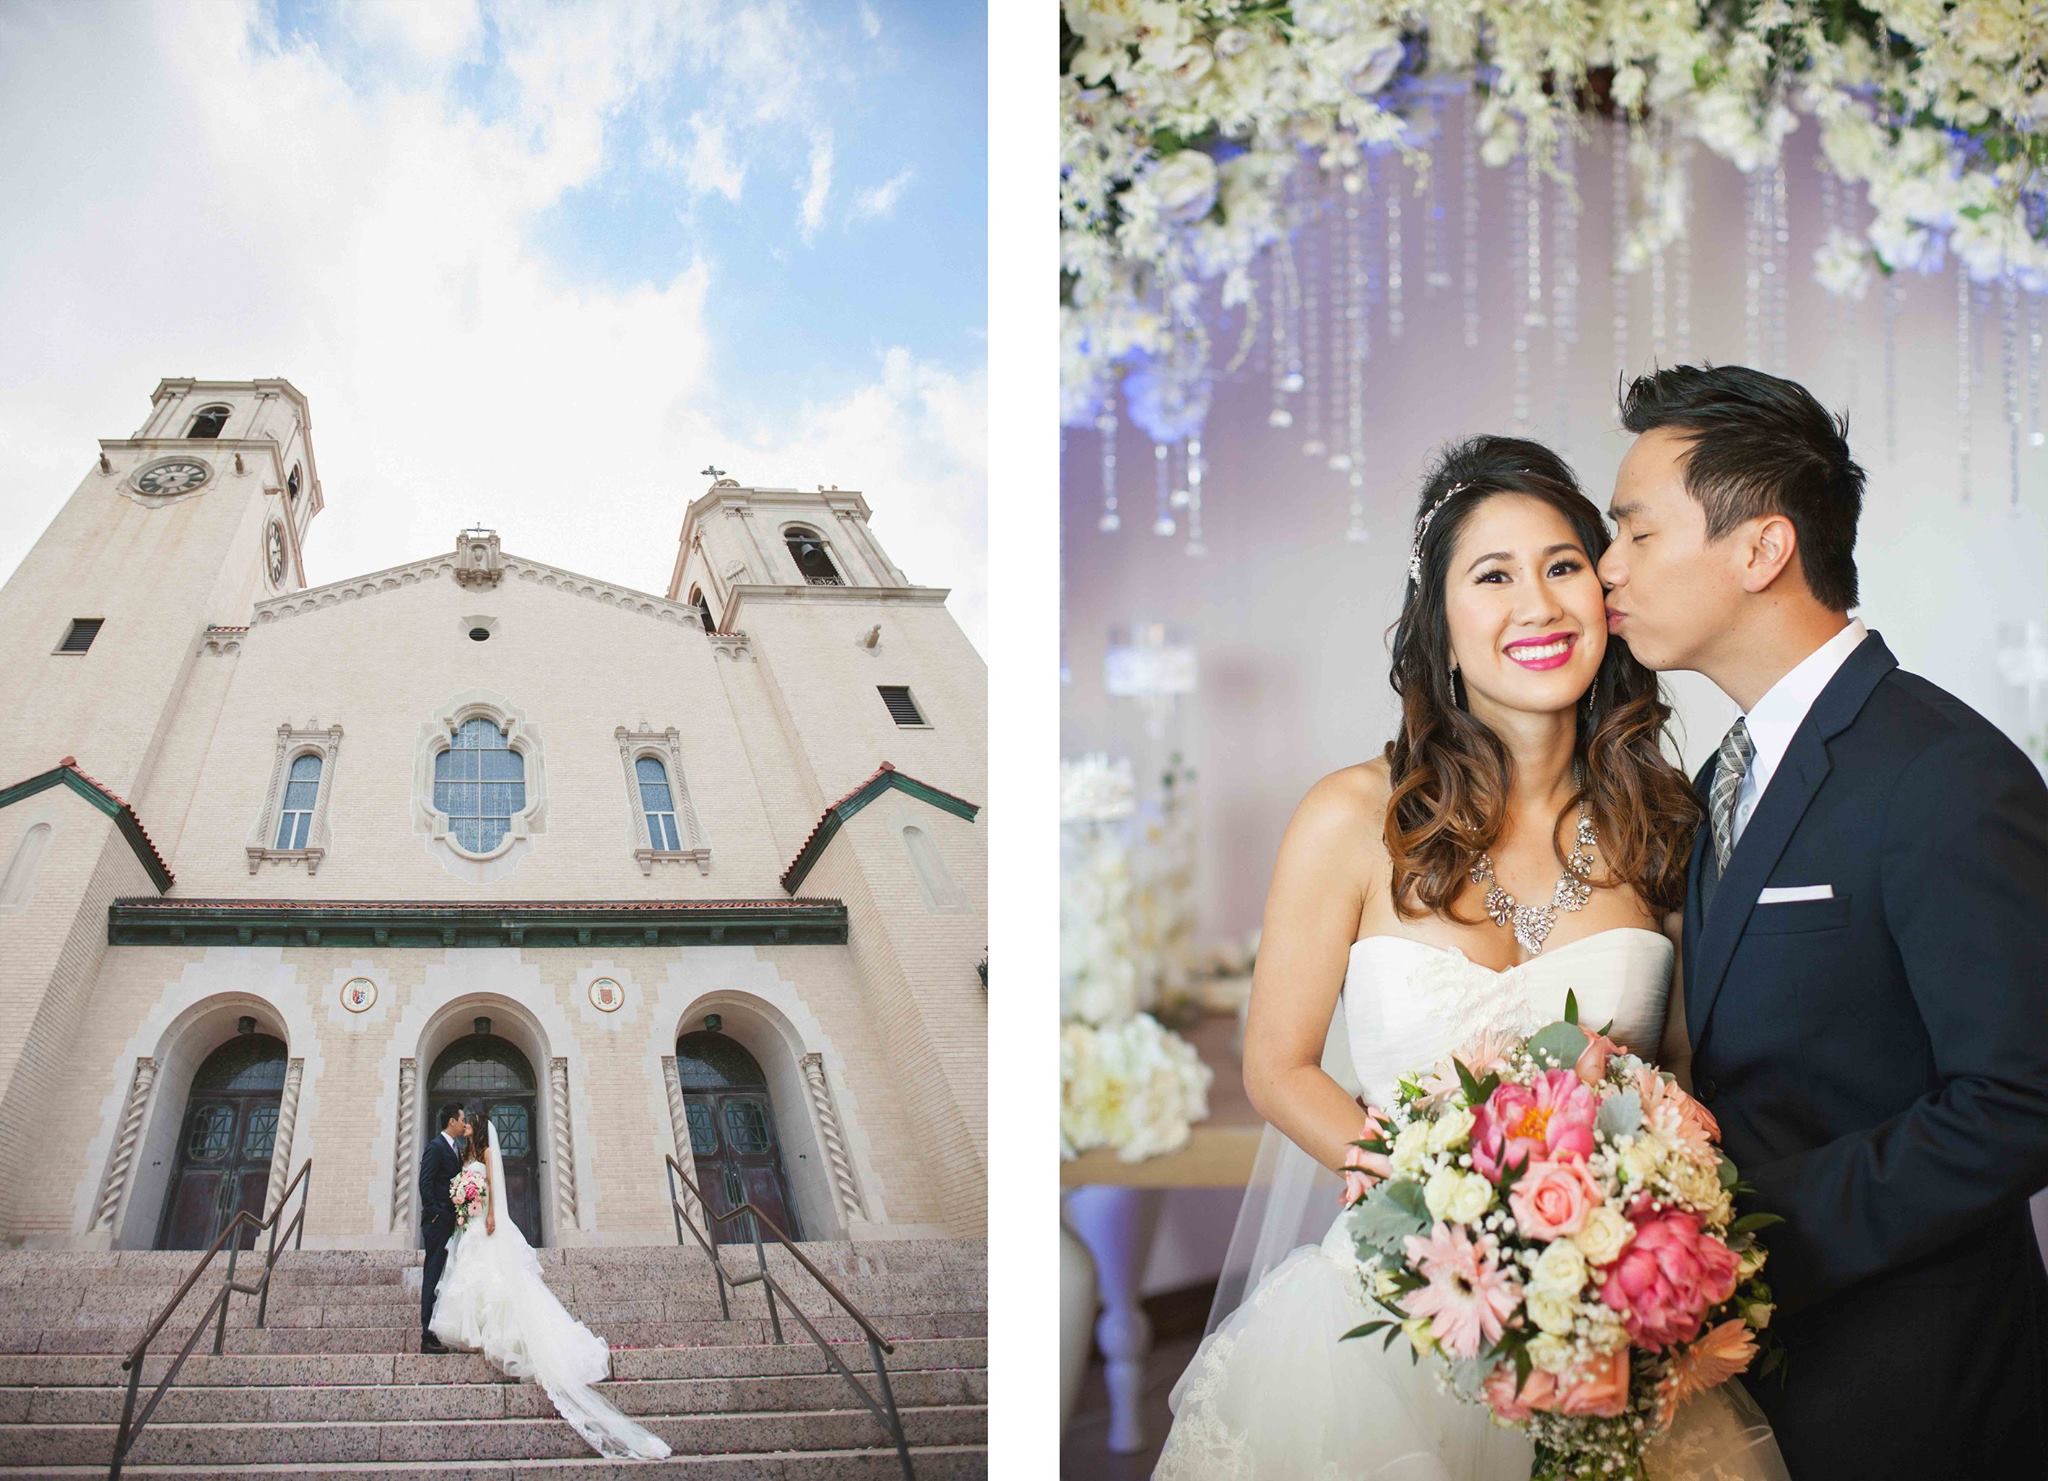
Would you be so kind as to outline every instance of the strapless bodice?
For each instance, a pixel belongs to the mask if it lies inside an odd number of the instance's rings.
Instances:
[[[1568,992],[1576,995],[1581,1023],[1593,1029],[1612,1021],[1611,1037],[1647,1058],[1655,1058],[1663,1029],[1674,955],[1669,938],[1646,928],[1613,928],[1571,941],[1500,972],[1473,961],[1460,950],[1393,935],[1370,935],[1352,945],[1343,992],[1346,1027],[1353,1067],[1369,1102],[1391,1105],[1399,1076],[1426,1066],[1487,1031],[1521,1036],[1563,1017]]]

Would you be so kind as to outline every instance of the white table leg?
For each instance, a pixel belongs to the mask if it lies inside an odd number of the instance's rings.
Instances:
[[[1110,1451],[1128,1455],[1148,1448],[1140,1410],[1146,1363],[1152,1344],[1151,1326],[1140,1305],[1138,1288],[1149,1254],[1159,1215],[1159,1201],[1150,1190],[1108,1186],[1092,1186],[1070,1190],[1067,1203],[1070,1224],[1087,1244],[1096,1262],[1104,1310],[1096,1326],[1096,1338],[1104,1353],[1111,1414],[1107,1443]]]

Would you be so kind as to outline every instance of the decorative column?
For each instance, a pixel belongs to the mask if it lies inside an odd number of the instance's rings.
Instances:
[[[104,1187],[92,1227],[111,1229],[124,1192],[157,1069],[157,1063],[153,1057],[138,1057]]]
[[[410,1225],[415,1171],[408,1155],[415,1139],[417,1061],[410,1057],[401,1059],[399,1069],[398,1106],[392,1192],[392,1230],[400,1230]]]
[[[273,1155],[264,1203],[264,1216],[268,1218],[274,1215],[290,1174],[291,1147],[302,1079],[303,1059],[293,1057],[288,1062],[276,1126]]]
[[[550,1085],[551,1115],[554,1128],[557,1220],[557,1243],[564,1231],[581,1227],[578,1221],[573,1138],[570,1116],[567,1063],[565,1056],[550,1059]]]
[[[844,1219],[850,1224],[866,1217],[857,1189],[849,1156],[825,1072],[821,1053],[811,1052],[803,1055],[800,1061],[812,1106],[824,1140],[833,1182]]]
[[[694,1157],[693,1144],[688,1131],[687,1116],[675,1055],[663,1055],[661,1059],[678,1164],[694,1177]],[[711,1237],[708,1224],[701,1204],[687,1185],[679,1185],[678,1192],[686,1214],[707,1237]]]

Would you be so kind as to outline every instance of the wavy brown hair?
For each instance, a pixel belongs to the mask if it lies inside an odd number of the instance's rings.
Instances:
[[[1460,703],[1446,616],[1447,565],[1462,524],[1488,497],[1509,492],[1540,499],[1564,516],[1591,561],[1597,563],[1612,538],[1568,466],[1553,451],[1531,440],[1481,435],[1445,448],[1423,483],[1416,521],[1454,488],[1424,532],[1419,582],[1411,582],[1392,634],[1390,684],[1403,703],[1400,731],[1385,749],[1392,787],[1384,825],[1396,912],[1405,919],[1433,912],[1462,920],[1452,909],[1479,854],[1494,847],[1506,820],[1511,761],[1500,738]],[[1576,753],[1584,780],[1559,814],[1560,823],[1586,799],[1599,840],[1595,885],[1626,884],[1659,913],[1681,903],[1688,855],[1702,812],[1690,783],[1662,748],[1671,714],[1654,673],[1633,657],[1624,641],[1610,637],[1594,683],[1591,715],[1579,705]],[[1553,831],[1553,851],[1565,862]]]

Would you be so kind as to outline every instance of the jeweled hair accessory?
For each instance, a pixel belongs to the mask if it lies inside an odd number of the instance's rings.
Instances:
[[[1471,487],[1470,482],[1460,482],[1453,485],[1437,498],[1421,517],[1416,529],[1408,568],[1410,584],[1420,586],[1422,545],[1428,529],[1439,511],[1451,497]]]

